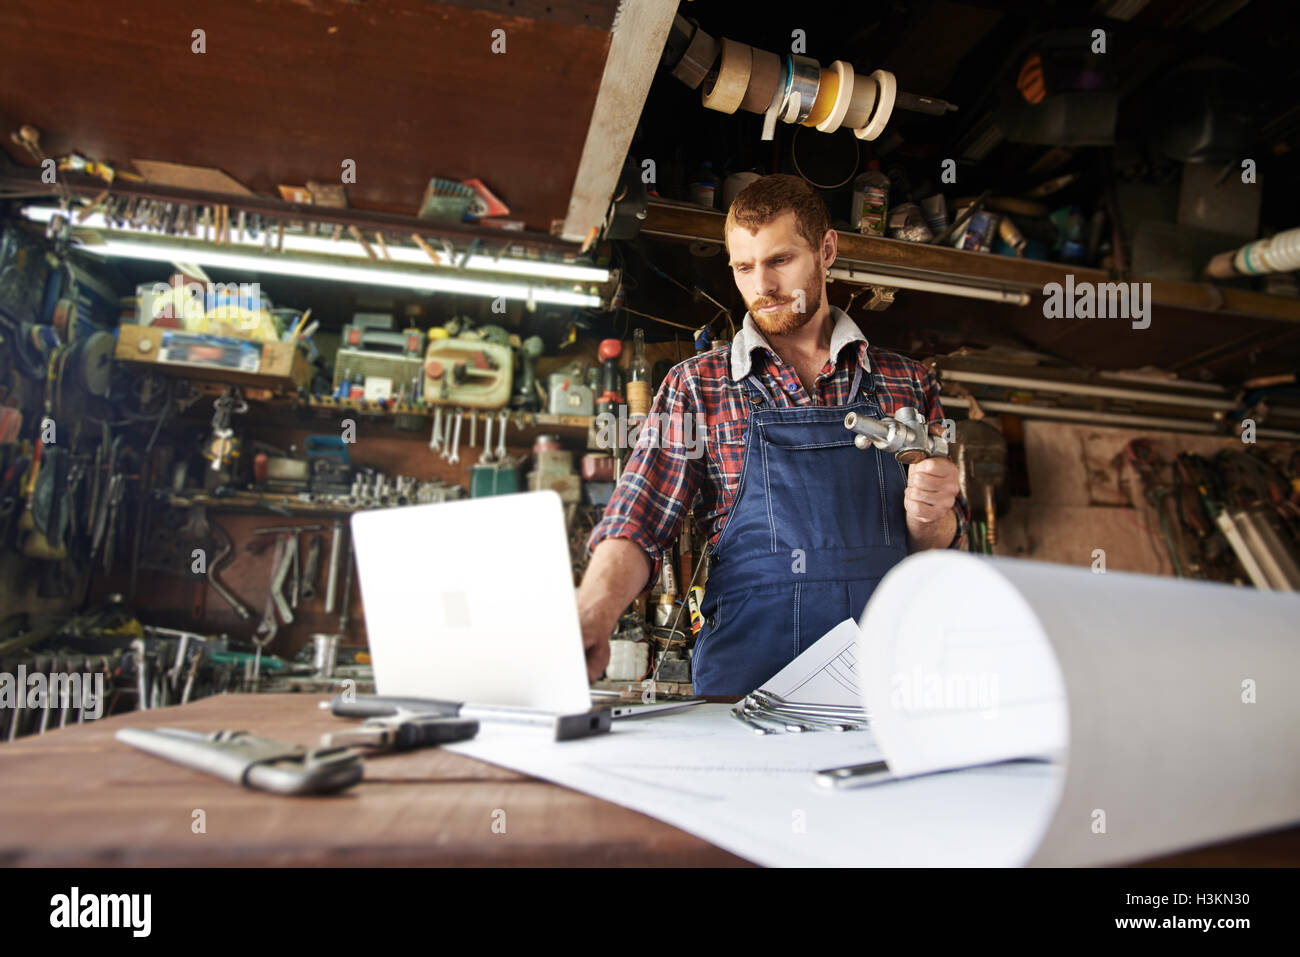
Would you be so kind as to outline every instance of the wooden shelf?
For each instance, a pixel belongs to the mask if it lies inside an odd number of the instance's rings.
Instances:
[[[169,494],[166,499],[169,505],[182,508],[201,506],[205,508],[220,511],[255,512],[261,514],[269,511],[279,514],[310,516],[348,516],[358,511],[371,510],[344,506],[332,506],[315,503],[304,503],[287,493],[274,494],[243,492],[228,496],[216,496],[206,493],[195,492],[188,494]]]
[[[1038,292],[1048,283],[1064,283],[1067,274],[1073,274],[1075,283],[1104,283],[1118,281],[1103,270],[969,251],[838,231],[838,266],[893,273],[903,277]],[[1158,305],[1209,312],[1230,313],[1275,320],[1300,321],[1300,301],[1221,285],[1124,276],[1123,281],[1150,282],[1152,301]],[[641,231],[642,235],[685,242],[723,242],[724,214],[697,206],[651,200]]]

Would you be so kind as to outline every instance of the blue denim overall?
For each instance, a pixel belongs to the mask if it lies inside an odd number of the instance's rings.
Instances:
[[[904,497],[905,467],[873,447],[859,451],[843,422],[848,411],[882,419],[872,375],[857,402],[864,372],[859,364],[845,405],[778,408],[762,383],[752,373],[743,380],[752,401],[741,478],[721,535],[711,548],[709,573],[700,613],[704,619],[692,656],[693,692],[702,695],[744,695],[754,690],[845,618],[859,619],[869,597],[884,574],[907,555]]]

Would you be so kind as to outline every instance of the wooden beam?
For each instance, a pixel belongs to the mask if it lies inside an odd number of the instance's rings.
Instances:
[[[623,2],[615,19],[609,50],[561,234],[563,239],[585,242],[592,229],[603,225],[631,140],[640,117],[678,6],[676,0],[642,0],[636,3]]]
[[[977,285],[1014,287],[1041,294],[1046,283],[1064,283],[1066,274],[1073,274],[1075,283],[1106,283],[1118,281],[1102,270],[968,251],[838,231],[838,265],[860,264],[863,268],[896,272],[901,276],[972,283]],[[1206,283],[1185,282],[1129,276],[1123,281],[1150,282],[1153,304],[1216,313],[1300,322],[1300,301]],[[725,214],[684,203],[651,202],[641,231],[644,235],[681,241],[723,241]]]

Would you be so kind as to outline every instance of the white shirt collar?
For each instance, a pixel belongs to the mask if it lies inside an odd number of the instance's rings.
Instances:
[[[739,382],[750,373],[752,367],[751,352],[757,348],[763,348],[776,355],[749,312],[744,317],[741,328],[733,340],[730,359],[732,379]],[[836,361],[841,350],[851,342],[864,342],[868,341],[856,323],[840,307],[830,306],[834,322],[829,351],[832,364]],[[864,371],[869,372],[869,358],[864,365]]]

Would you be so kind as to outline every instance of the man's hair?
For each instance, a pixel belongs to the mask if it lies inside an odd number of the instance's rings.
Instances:
[[[732,228],[743,227],[753,233],[787,211],[794,211],[797,232],[804,238],[815,254],[820,250],[822,239],[830,228],[830,218],[822,197],[802,178],[786,174],[771,174],[756,180],[738,193],[729,208],[724,226],[724,243]]]

